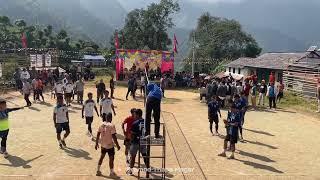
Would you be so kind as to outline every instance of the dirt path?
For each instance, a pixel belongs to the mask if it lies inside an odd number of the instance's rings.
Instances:
[[[201,175],[208,179],[315,179],[320,177],[320,161],[319,144],[320,120],[294,112],[248,112],[246,120],[244,135],[246,142],[237,144],[236,160],[229,160],[216,156],[222,149],[223,139],[211,136],[208,129],[207,110],[206,105],[199,103],[197,94],[179,91],[167,91],[167,97],[162,106],[162,110],[175,113],[176,121],[167,115],[163,116],[167,124],[171,141],[167,137],[167,153],[166,166],[174,170],[180,168],[194,168],[194,173],[170,172],[167,177],[173,179],[200,179]],[[94,151],[94,144],[86,135],[86,127],[84,121],[80,117],[81,106],[75,104],[71,109],[71,134],[67,142],[70,148],[64,151],[59,149],[55,137],[55,130],[52,122],[53,100],[49,100],[46,104],[36,104],[32,107],[10,114],[11,128],[8,143],[8,148],[11,155],[9,159],[0,158],[0,179],[98,179],[94,176],[99,155],[99,151]],[[119,139],[123,139],[121,128],[121,122],[128,114],[131,107],[143,108],[142,100],[136,101],[123,101],[126,89],[118,88],[115,96],[120,98],[114,101],[117,108],[117,116],[113,119],[119,134]],[[117,152],[115,165],[117,173],[122,179],[137,179],[125,175],[124,149],[123,145],[121,150]],[[24,105],[23,99],[9,99],[9,106]],[[108,175],[107,158],[104,163],[103,174]],[[95,118],[94,131],[98,128],[101,119]],[[220,127],[221,134],[226,133],[221,122]],[[153,167],[157,167],[158,162],[152,162]],[[87,91],[96,91],[88,87]],[[176,128],[180,126],[182,133]],[[222,115],[226,117],[226,111]],[[44,96],[49,99],[49,95]]]

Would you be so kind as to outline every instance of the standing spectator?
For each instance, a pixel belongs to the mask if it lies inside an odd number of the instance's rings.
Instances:
[[[32,104],[29,99],[29,98],[32,88],[31,84],[26,80],[24,80],[23,83],[23,87],[22,89],[25,101],[26,101],[28,107],[32,105]]]
[[[135,100],[135,90],[134,92],[135,84],[135,78],[131,76],[129,80],[128,81],[128,90],[126,96],[126,100],[128,100],[128,96],[130,92],[131,94]]]
[[[243,92],[243,88],[242,85],[240,81],[237,81],[236,84],[237,93],[235,93],[239,95]]]
[[[142,96],[142,93],[145,94],[145,88],[146,82],[145,75],[146,74],[142,73],[141,77],[141,81],[140,92]]]
[[[269,99],[269,105],[270,109],[272,108],[276,109],[276,104],[277,90],[275,86],[274,87],[274,83],[270,83],[269,87],[268,85],[267,95]]]
[[[48,82],[48,74],[47,70],[43,70],[41,73],[41,77],[42,83],[46,86]]]
[[[167,80],[165,76],[163,75],[160,80],[160,87],[162,91],[163,99],[165,97],[164,93],[167,85],[167,81],[166,83]]]
[[[83,100],[84,88],[84,83],[82,79],[81,78],[76,82],[75,87],[77,95],[77,103],[83,104]]]
[[[262,102],[263,107],[264,105],[264,101],[267,90],[267,85],[265,84],[265,80],[262,80],[260,85],[259,88],[259,97],[258,104],[260,107],[261,100]]]
[[[320,79],[318,79],[317,88],[317,94],[318,106],[318,110],[315,112],[320,113]]]
[[[250,91],[251,99],[251,101],[253,109],[256,109],[256,102],[257,88],[256,84],[252,83],[252,87]]]
[[[277,86],[278,91],[277,100],[279,104],[284,95],[284,85],[282,80],[280,80],[279,84]]]
[[[59,78],[60,74],[58,66],[54,71],[54,73],[52,74],[54,74],[56,78],[55,81],[57,82]]]
[[[274,85],[275,81],[275,72],[271,72],[269,76],[269,84],[273,83]]]
[[[30,79],[34,79],[38,77],[38,74],[36,69],[34,68],[36,67],[32,67],[31,71],[30,72]]]
[[[21,77],[20,77],[22,81],[27,80],[31,79],[30,78],[30,75],[28,71],[27,72],[26,68],[23,68],[23,71],[20,73]]]
[[[23,84],[21,80],[21,76],[20,69],[18,68],[16,68],[14,75],[15,84],[17,89],[17,90],[21,90],[23,86]]]
[[[114,98],[114,94],[115,84],[114,77],[112,74],[111,77],[109,84],[110,83],[111,97],[113,100]]]
[[[243,91],[247,101],[249,102],[249,99],[248,99],[250,92],[251,87],[248,80],[247,81],[246,79],[245,84],[243,88]]]
[[[32,79],[31,83],[33,90],[33,99],[34,101],[39,100],[37,98],[39,97],[38,94],[36,86],[37,86],[37,79],[35,78],[33,79]]]
[[[104,84],[103,80],[102,78],[98,84],[96,84],[97,92],[97,103],[99,103],[99,100],[103,98],[103,95],[106,89],[105,82]]]
[[[49,70],[48,73],[48,82],[52,88],[53,85],[54,87],[54,81],[53,74],[51,70]]]
[[[226,86],[224,81],[222,81],[218,87],[217,92],[217,96],[219,97],[219,101],[222,108],[224,108],[225,104],[226,95],[227,91],[227,86]]]
[[[43,90],[44,86],[42,80],[38,78],[36,78],[36,82],[35,87],[37,94],[36,99],[40,101],[40,97],[41,97],[43,102],[44,102]]]

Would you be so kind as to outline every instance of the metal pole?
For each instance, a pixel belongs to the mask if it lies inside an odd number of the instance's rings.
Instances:
[[[193,46],[193,52],[192,65],[192,75],[194,75],[194,69],[195,55],[195,31],[193,34],[193,44],[192,42]]]

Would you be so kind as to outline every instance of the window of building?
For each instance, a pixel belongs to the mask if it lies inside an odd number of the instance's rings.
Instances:
[[[235,73],[236,69],[234,67],[233,69],[233,73]]]
[[[241,74],[241,68],[238,68],[238,74]]]
[[[231,67],[229,67],[229,72],[231,72]]]

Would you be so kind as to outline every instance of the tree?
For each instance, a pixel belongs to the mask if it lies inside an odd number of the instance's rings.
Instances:
[[[174,26],[171,15],[180,10],[179,4],[171,0],[161,0],[159,4],[153,3],[146,8],[148,9],[135,9],[128,13],[125,22],[124,28],[117,32],[119,37],[120,47],[130,49],[141,49],[164,50],[168,50],[168,46],[171,45],[171,41],[168,35],[167,30]],[[111,45],[115,44],[112,36]]]
[[[217,17],[212,17],[209,13],[205,13],[199,18],[197,26],[195,30],[191,33],[190,37],[190,41],[192,41],[195,35],[196,49],[196,60],[196,64],[202,64],[197,66],[196,65],[197,71],[203,71],[205,72],[211,69],[215,69],[215,66],[218,66],[220,61],[227,60],[233,60],[243,56],[255,57],[261,53],[261,49],[253,37],[249,34],[243,31],[241,26],[238,21]],[[188,60],[190,60],[192,56],[191,52]],[[206,65],[209,64],[210,66]]]

